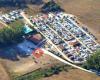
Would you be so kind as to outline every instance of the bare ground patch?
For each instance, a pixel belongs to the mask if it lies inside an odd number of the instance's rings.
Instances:
[[[41,79],[42,80],[100,80],[100,77],[95,75],[96,74],[91,74],[77,69],[69,69],[71,70],[67,70],[69,71],[67,72],[64,71],[57,75],[54,75],[50,77]]]
[[[0,80],[10,80],[9,76],[5,69],[0,62]]]

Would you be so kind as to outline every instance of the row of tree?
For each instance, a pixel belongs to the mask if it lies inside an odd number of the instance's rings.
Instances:
[[[23,30],[24,28],[25,27],[17,26],[13,28],[9,27],[5,27],[1,29],[0,30],[0,47],[7,46],[12,45],[10,44],[15,44],[20,42],[24,39],[22,37],[24,34]]]

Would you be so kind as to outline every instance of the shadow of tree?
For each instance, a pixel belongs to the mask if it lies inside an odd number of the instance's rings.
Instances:
[[[19,60],[17,56],[17,55],[13,49],[7,48],[6,49],[0,50],[0,58],[5,59],[16,61],[18,61]]]
[[[14,7],[23,8],[27,8],[27,5],[30,4],[36,5],[40,5],[44,3],[43,0],[0,0],[0,7],[6,7],[4,8],[11,7],[11,8]]]
[[[19,58],[20,57],[22,57],[25,58],[29,56],[24,53],[19,53],[15,47],[17,46],[11,46],[6,48],[5,48],[1,50],[0,51],[0,58],[5,59],[11,60],[14,61],[19,61]],[[19,57],[18,57],[18,56],[19,56]]]

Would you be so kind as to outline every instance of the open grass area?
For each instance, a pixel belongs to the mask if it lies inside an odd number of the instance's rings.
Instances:
[[[14,27],[19,26],[23,26],[24,24],[22,20],[17,20],[9,24],[9,26]]]
[[[39,69],[28,74],[15,78],[14,80],[34,80],[32,79],[37,80],[38,80],[45,77],[49,77],[55,74],[59,74],[59,72],[64,71],[68,71],[66,70],[70,67],[69,66],[63,65],[61,66],[56,66],[46,69]]]
[[[60,75],[52,75],[52,76],[40,79],[41,80],[100,80],[100,77],[94,74],[89,73],[82,71],[78,69],[68,69],[68,72],[63,71],[58,74]]]
[[[38,14],[39,12],[40,14],[41,9],[41,5],[28,5],[28,8],[24,11],[27,11],[25,12],[32,16],[34,16]]]
[[[30,73],[24,75],[16,78],[13,80],[67,80],[65,79],[72,80],[85,80],[83,79],[88,80],[100,80],[100,77],[94,74],[89,73],[82,71],[78,69],[75,69],[69,66],[65,66],[67,65],[63,66],[58,66],[54,67],[54,69],[53,68],[43,69],[39,69]],[[56,67],[58,71],[59,69],[59,74],[58,72],[57,74],[53,72],[56,70],[54,70]],[[84,77],[85,75],[85,79]]]

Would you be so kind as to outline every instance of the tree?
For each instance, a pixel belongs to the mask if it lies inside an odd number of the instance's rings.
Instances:
[[[96,70],[100,72],[100,50],[97,50],[95,53],[88,58],[85,64],[83,64],[83,68],[84,67],[88,69],[91,69]]]
[[[64,11],[58,4],[53,1],[55,0],[52,0],[44,4],[41,10],[43,11],[41,12],[55,12]]]
[[[23,31],[24,27],[18,26],[14,27],[16,28],[6,27],[2,28],[0,31],[0,44],[1,48],[3,46],[8,46],[9,45],[18,43],[22,41],[23,40],[22,35],[23,37],[24,33]]]

